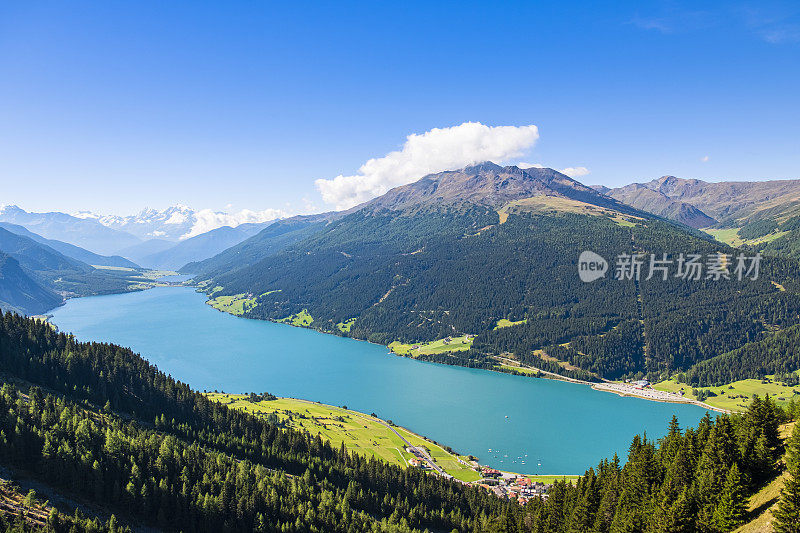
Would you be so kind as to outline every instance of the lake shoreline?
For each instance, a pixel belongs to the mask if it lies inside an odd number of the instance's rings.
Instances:
[[[662,435],[671,416],[677,415],[687,424],[695,424],[705,412],[689,405],[647,404],[625,401],[616,396],[598,394],[590,387],[564,389],[556,379],[539,380],[517,379],[512,372],[477,372],[488,369],[446,364],[417,365],[400,356],[390,357],[386,345],[326,333],[316,328],[276,328],[278,321],[254,320],[237,321],[235,313],[213,314],[203,294],[190,286],[157,288],[142,292],[74,299],[54,312],[52,323],[86,341],[108,342],[129,347],[145,356],[150,363],[199,390],[268,391],[276,396],[302,398],[331,405],[346,405],[361,412],[375,412],[437,442],[445,443],[465,454],[476,456],[496,470],[542,475],[546,472],[581,474],[600,456],[624,452],[635,434]],[[606,427],[612,419],[617,423],[617,431],[598,430],[590,443],[583,438],[587,425]],[[560,439],[545,438],[554,427],[559,427]]]
[[[260,410],[255,409],[259,404],[268,406],[272,401],[290,401],[340,412],[377,423],[395,432],[401,439],[406,440],[395,430],[399,430],[427,445],[435,446],[438,452],[430,457],[438,457],[444,453],[453,461],[463,464],[478,473],[482,470],[493,468],[480,462],[480,458],[473,455],[474,461],[461,459],[466,455],[458,453],[448,446],[432,439],[422,434],[388,420],[343,406],[337,406],[304,398],[298,398],[289,396],[275,397],[269,400],[260,400],[251,407],[242,407],[236,403],[249,401],[246,393],[233,393],[220,391],[204,393],[208,398],[234,409],[242,409],[246,412],[258,415]],[[546,478],[560,478],[573,479],[579,477],[579,474],[537,474],[506,470],[498,470],[507,477],[527,477],[534,481],[541,481]],[[441,469],[445,471],[445,475],[465,484],[473,485],[478,484],[483,480],[483,475],[472,481],[460,479],[448,471],[448,467],[442,465]],[[431,465],[428,470],[432,473],[443,475]],[[411,467],[406,458],[401,455],[404,466]],[[361,446],[357,445],[349,451],[356,453]],[[405,442],[409,445],[418,446],[410,442]]]
[[[395,352],[389,346],[368,340],[341,334],[341,332],[329,331],[310,326],[298,325],[273,319],[253,318],[236,314],[210,305],[211,299],[207,298],[204,303],[211,308],[234,317],[274,323],[302,329],[307,329],[331,336],[351,339],[387,349],[387,355],[407,358],[447,366],[457,366],[492,372],[533,378],[548,379],[580,385],[587,385],[597,391],[610,393],[625,397],[634,397],[655,402],[693,405],[719,413],[731,413],[732,411],[710,405],[700,401],[675,397],[668,397],[666,392],[660,391],[664,396],[655,397],[647,391],[640,391],[631,386],[624,390],[615,388],[614,385],[626,385],[619,382],[606,381],[598,383],[572,378],[523,364],[518,361],[514,360],[514,365],[521,371],[511,372],[497,368],[467,367],[460,365],[431,361]],[[157,282],[159,277],[171,277],[166,271],[152,271],[162,274],[155,278],[151,286],[138,288],[113,294],[126,294],[132,292],[146,291],[158,287],[184,287],[193,288],[198,293],[208,296],[205,292],[188,280],[177,282]],[[49,322],[53,311],[66,304],[69,299],[78,298],[83,298],[87,296],[74,296],[66,299],[58,306],[37,317]],[[532,375],[527,371],[534,371],[538,375]],[[494,358],[500,361],[504,358]]]
[[[533,367],[515,361],[515,366],[520,367],[520,372],[510,372],[495,368],[486,368],[478,367],[474,369],[504,374],[517,375],[524,377],[555,380],[578,385],[587,385],[596,391],[610,393],[625,397],[633,397],[660,403],[669,403],[693,405],[719,413],[730,413],[731,411],[694,400],[668,396],[656,397],[646,391],[638,391],[632,387],[628,390],[614,390],[613,385],[626,385],[621,383],[608,381],[598,383],[572,378]],[[273,319],[252,318],[247,316],[234,314],[210,305],[211,299],[206,299],[205,304],[218,311],[239,318],[243,318],[251,320],[259,320],[292,327],[312,330],[323,334],[355,340],[386,348],[389,355],[438,364],[445,366],[456,366],[465,367],[464,365],[450,364],[434,361],[429,361],[415,357],[395,352],[387,345],[339,333],[309,326],[294,324]],[[183,286],[195,288],[197,292],[208,296],[195,285],[185,284]],[[525,370],[538,372],[535,376],[525,372]]]
[[[630,385],[616,382],[606,383],[592,384],[592,388],[599,391],[612,393],[624,397],[634,397],[657,402],[695,405],[702,408],[729,415],[731,411],[691,399],[682,398],[678,395],[654,389],[645,389],[639,390],[635,387]]]

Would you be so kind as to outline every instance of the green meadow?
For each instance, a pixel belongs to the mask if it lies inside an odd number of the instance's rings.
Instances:
[[[494,329],[496,330],[501,328],[510,327],[526,323],[527,319],[516,321],[512,321],[508,319],[499,319]]]
[[[349,333],[353,324],[355,323],[356,319],[357,318],[352,318],[344,322],[337,323],[336,327],[340,332],[345,333]]]
[[[238,295],[219,296],[210,299],[207,303],[216,309],[238,316],[242,315],[253,308],[257,305],[255,298],[250,298],[245,294],[236,294]]]
[[[333,446],[339,447],[343,442],[350,451],[367,456],[372,456],[393,464],[406,466],[413,455],[405,451],[406,444],[387,424],[376,417],[341,407],[337,407],[299,399],[284,398],[251,402],[246,394],[207,393],[209,398],[234,408],[250,412],[258,416],[276,415],[285,427],[304,431],[330,441]],[[461,480],[470,482],[480,479],[480,475],[473,469],[468,460],[449,452],[442,447],[399,426],[392,426],[395,430],[413,445],[426,448],[435,462],[448,473]]]
[[[779,405],[784,406],[788,404],[790,399],[794,397],[800,401],[800,386],[790,387],[777,382],[773,381],[774,376],[767,376],[764,380],[750,379],[742,380],[716,387],[698,387],[697,390],[709,391],[712,395],[703,401],[709,405],[732,411],[744,411],[750,403],[753,395],[763,396],[769,394]],[[697,399],[690,385],[678,383],[674,378],[651,385],[654,389],[672,392],[683,391],[686,398]]]
[[[399,355],[403,355],[413,357],[424,355],[468,350],[472,346],[473,338],[466,336],[452,337],[448,339],[441,339],[425,343],[408,344],[397,341],[393,342],[388,346],[391,351]]]
[[[280,323],[289,324],[294,326],[303,327],[308,327],[312,324],[314,320],[312,316],[310,315],[306,309],[304,309],[298,313],[288,316],[277,321]]]

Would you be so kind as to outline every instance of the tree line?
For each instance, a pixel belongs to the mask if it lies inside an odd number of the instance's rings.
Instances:
[[[640,283],[614,279],[615,257],[620,253],[667,254],[674,260],[678,253],[706,255],[738,252],[696,232],[686,232],[665,221],[645,218],[629,228],[607,217],[568,213],[537,214],[515,211],[502,223],[493,209],[469,204],[454,207],[420,208],[413,211],[361,210],[324,226],[311,235],[275,253],[234,269],[216,270],[208,287],[223,287],[221,294],[253,293],[258,305],[245,313],[250,318],[278,320],[306,309],[313,316],[315,328],[342,335],[335,324],[356,318],[347,335],[384,344],[394,341],[417,343],[463,334],[476,334],[470,354],[441,358],[441,362],[491,367],[494,355],[511,354],[522,361],[541,359],[532,352],[549,347],[553,356],[581,369],[582,373],[610,379],[648,375],[652,380],[687,370],[697,363],[767,337],[772,331],[800,324],[800,281],[795,260],[773,257],[762,260],[758,280],[725,280],[648,277],[648,265],[643,266]],[[578,280],[577,259],[582,250],[593,250],[610,262],[606,277],[587,284]],[[499,319],[526,322],[495,330]]]
[[[655,442],[642,435],[633,439],[625,465],[616,456],[590,469],[573,484],[558,481],[545,500],[534,498],[524,506],[501,499],[486,490],[354,454],[344,447],[335,448],[318,436],[281,427],[241,411],[228,409],[169,377],[127,349],[104,343],[81,343],[43,323],[6,313],[0,322],[0,369],[5,377],[0,394],[0,462],[26,471],[48,484],[91,501],[125,519],[175,531],[447,531],[474,532],[661,531],[730,531],[742,522],[748,495],[776,473],[776,460],[782,452],[777,425],[796,414],[796,407],[787,414],[769,398],[755,398],[746,414],[704,417],[696,428],[681,429],[674,418],[665,437]],[[81,527],[65,518],[53,531],[108,531],[109,524],[87,518]]]

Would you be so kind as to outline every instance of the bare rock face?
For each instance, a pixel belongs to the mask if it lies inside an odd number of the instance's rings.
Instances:
[[[516,166],[503,167],[491,162],[486,162],[457,170],[428,175],[413,183],[395,188],[378,198],[356,207],[352,211],[367,208],[399,211],[424,207],[455,206],[466,204],[475,204],[498,208],[512,201],[539,196],[555,196],[615,209],[627,209],[617,201],[555,170],[547,168],[534,168],[522,169]]]
[[[637,208],[675,220],[694,227],[706,227],[716,224],[743,225],[750,221],[766,218],[785,218],[800,212],[800,180],[738,181],[707,182],[695,179],[684,179],[673,176],[664,176],[646,183],[636,183],[607,191],[608,195]]]
[[[711,226],[716,223],[716,220],[691,204],[674,199],[659,190],[655,190],[643,184],[632,184],[621,188],[609,190],[608,195],[622,202],[637,208],[684,224],[694,228],[702,228]]]

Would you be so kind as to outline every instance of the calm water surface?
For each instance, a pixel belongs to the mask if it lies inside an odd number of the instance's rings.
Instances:
[[[270,392],[277,395],[308,399],[376,414],[466,454],[472,454],[496,468],[528,473],[578,474],[616,452],[624,461],[632,436],[645,431],[650,438],[662,437],[672,414],[677,415],[683,427],[696,424],[706,411],[696,406],[652,402],[595,391],[587,386],[421,362],[388,354],[386,347],[280,324],[234,317],[205,306],[205,296],[187,287],[171,287],[126,294],[73,299],[53,312],[53,321],[63,331],[71,331],[81,340],[109,341],[133,348],[161,369],[198,390],[223,390],[227,392]]]

